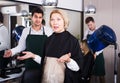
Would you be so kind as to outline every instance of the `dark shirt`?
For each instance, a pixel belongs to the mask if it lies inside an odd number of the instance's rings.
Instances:
[[[53,33],[47,40],[46,45],[45,49],[46,47],[45,51],[45,55],[50,57],[54,57],[58,58],[65,54],[69,53],[70,51],[71,55],[71,58],[75,59],[76,58],[80,57],[82,53],[80,47],[79,48],[79,44],[78,40],[67,31],[65,31],[61,33]]]
[[[84,56],[83,66],[82,73],[82,77],[86,78],[90,78],[92,71],[94,63],[94,56],[90,51],[85,55]]]

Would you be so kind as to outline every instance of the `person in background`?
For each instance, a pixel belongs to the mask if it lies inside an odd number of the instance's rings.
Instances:
[[[82,65],[82,54],[78,40],[71,34],[67,31],[68,25],[69,23],[68,18],[66,14],[63,10],[57,9],[55,10],[53,10],[50,15],[50,22],[49,22],[52,29],[53,29],[54,33],[49,37],[48,38],[45,44],[45,48],[44,52],[45,56],[44,62],[44,70],[42,83],[80,83],[80,72]],[[33,58],[37,56],[39,56],[30,52],[25,52],[29,55],[28,56],[32,56],[30,57]],[[18,57],[18,59],[22,60],[27,58],[27,56],[26,57]],[[37,62],[37,59],[36,62],[40,63],[40,58]],[[38,57],[41,58],[40,56]]]
[[[95,83],[97,83],[97,79],[99,79],[100,83],[105,83],[105,76],[104,78],[105,74],[105,63],[103,54],[103,50],[99,50],[101,51],[95,52],[96,57],[94,66],[93,70],[93,74],[95,77]],[[86,25],[87,23],[88,29],[85,33],[84,38],[84,39],[88,39],[94,32],[97,28],[95,24],[94,18],[92,17],[87,17],[85,20]]]
[[[87,40],[83,40],[80,42],[80,46],[82,51],[84,55],[84,56],[83,60],[84,58],[83,63],[83,67],[81,68],[83,68],[81,72],[82,73],[81,76],[81,83],[90,83],[91,75],[92,75],[92,71],[94,63],[94,55],[90,49],[89,48],[87,42]]]
[[[9,37],[8,30],[4,25],[3,23],[4,19],[3,15],[0,11],[0,51],[4,50],[9,48]]]
[[[9,43],[10,45],[9,41],[9,37],[8,30],[4,25],[3,23],[4,19],[3,15],[0,11],[0,69],[2,69],[6,68],[8,63],[9,63],[10,59],[11,58],[7,58],[7,59],[3,57],[4,53],[6,49],[9,49]],[[2,72],[2,75],[0,75],[1,76],[4,76],[3,73],[5,74],[5,72]]]
[[[23,74],[22,81],[22,83],[39,83],[41,82],[42,70],[42,60],[44,59],[41,59],[41,64],[36,63],[34,60],[38,60],[38,58],[36,57],[43,57],[43,54],[44,44],[48,36],[49,36],[53,33],[52,32],[51,28],[43,27],[42,23],[43,17],[44,14],[42,9],[39,8],[41,7],[35,7],[33,11],[32,12],[31,21],[32,19],[32,25],[29,27],[24,29],[20,38],[18,45],[14,48],[10,49],[5,52],[4,57],[7,57],[5,58],[13,56],[17,53],[20,53],[21,52],[25,55],[24,56],[25,58],[27,54],[24,52],[22,52],[22,51],[26,50],[27,52],[31,52],[36,54],[39,56],[34,57],[36,58],[32,58],[29,56],[26,57],[28,58],[23,60],[25,60],[25,70]]]

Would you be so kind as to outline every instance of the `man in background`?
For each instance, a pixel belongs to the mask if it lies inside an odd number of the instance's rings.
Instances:
[[[3,72],[5,68],[6,68],[9,61],[9,58],[3,58],[4,53],[6,49],[9,49],[9,39],[8,30],[3,24],[4,18],[2,13],[0,11],[0,69],[2,69],[1,72],[0,76],[3,77],[5,73],[6,72]]]
[[[96,52],[95,53],[96,57],[95,55],[95,62],[93,70],[93,74],[92,72],[93,76],[95,76],[95,81],[94,79],[95,83],[98,83],[99,83],[97,79],[99,79],[100,82],[100,83],[101,83],[105,83],[105,77],[104,79],[105,73],[105,65],[103,53],[103,50]],[[88,39],[94,32],[97,28],[95,24],[94,18],[92,17],[87,17],[85,20],[86,25],[87,23],[88,29],[85,33],[84,38],[84,39]],[[92,83],[93,83],[93,82],[92,81]]]

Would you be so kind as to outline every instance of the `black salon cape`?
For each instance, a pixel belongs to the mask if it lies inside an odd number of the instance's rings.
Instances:
[[[49,57],[54,57],[58,58],[65,54],[70,53],[71,53],[71,58],[75,60],[81,69],[82,65],[82,59],[83,61],[82,56],[82,54],[78,40],[67,31],[65,31],[61,33],[54,33],[47,39],[45,47],[45,55]],[[80,77],[79,79],[80,74],[80,70],[76,72],[71,70],[66,66],[65,73],[65,78],[64,83],[80,83],[79,81]]]
[[[86,79],[91,77],[92,71],[94,64],[94,56],[92,52],[90,51],[85,55],[84,56],[83,66],[82,69],[83,67],[81,77],[82,77]]]

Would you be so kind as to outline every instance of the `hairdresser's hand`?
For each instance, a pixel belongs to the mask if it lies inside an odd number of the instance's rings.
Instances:
[[[34,54],[31,52],[30,52],[24,51],[26,52],[21,52],[25,55],[23,56],[18,56],[17,59],[19,60],[23,60],[31,58],[35,59],[33,58],[35,58],[35,54]]]
[[[95,60],[97,55],[95,54],[94,54],[94,58]]]
[[[6,50],[3,57],[6,58],[8,58],[12,56],[12,53],[10,49],[8,50]]]
[[[62,56],[58,59],[58,61],[63,63],[66,62],[70,62],[71,57],[70,59],[71,55],[71,53],[67,53],[69,54],[66,54]]]

